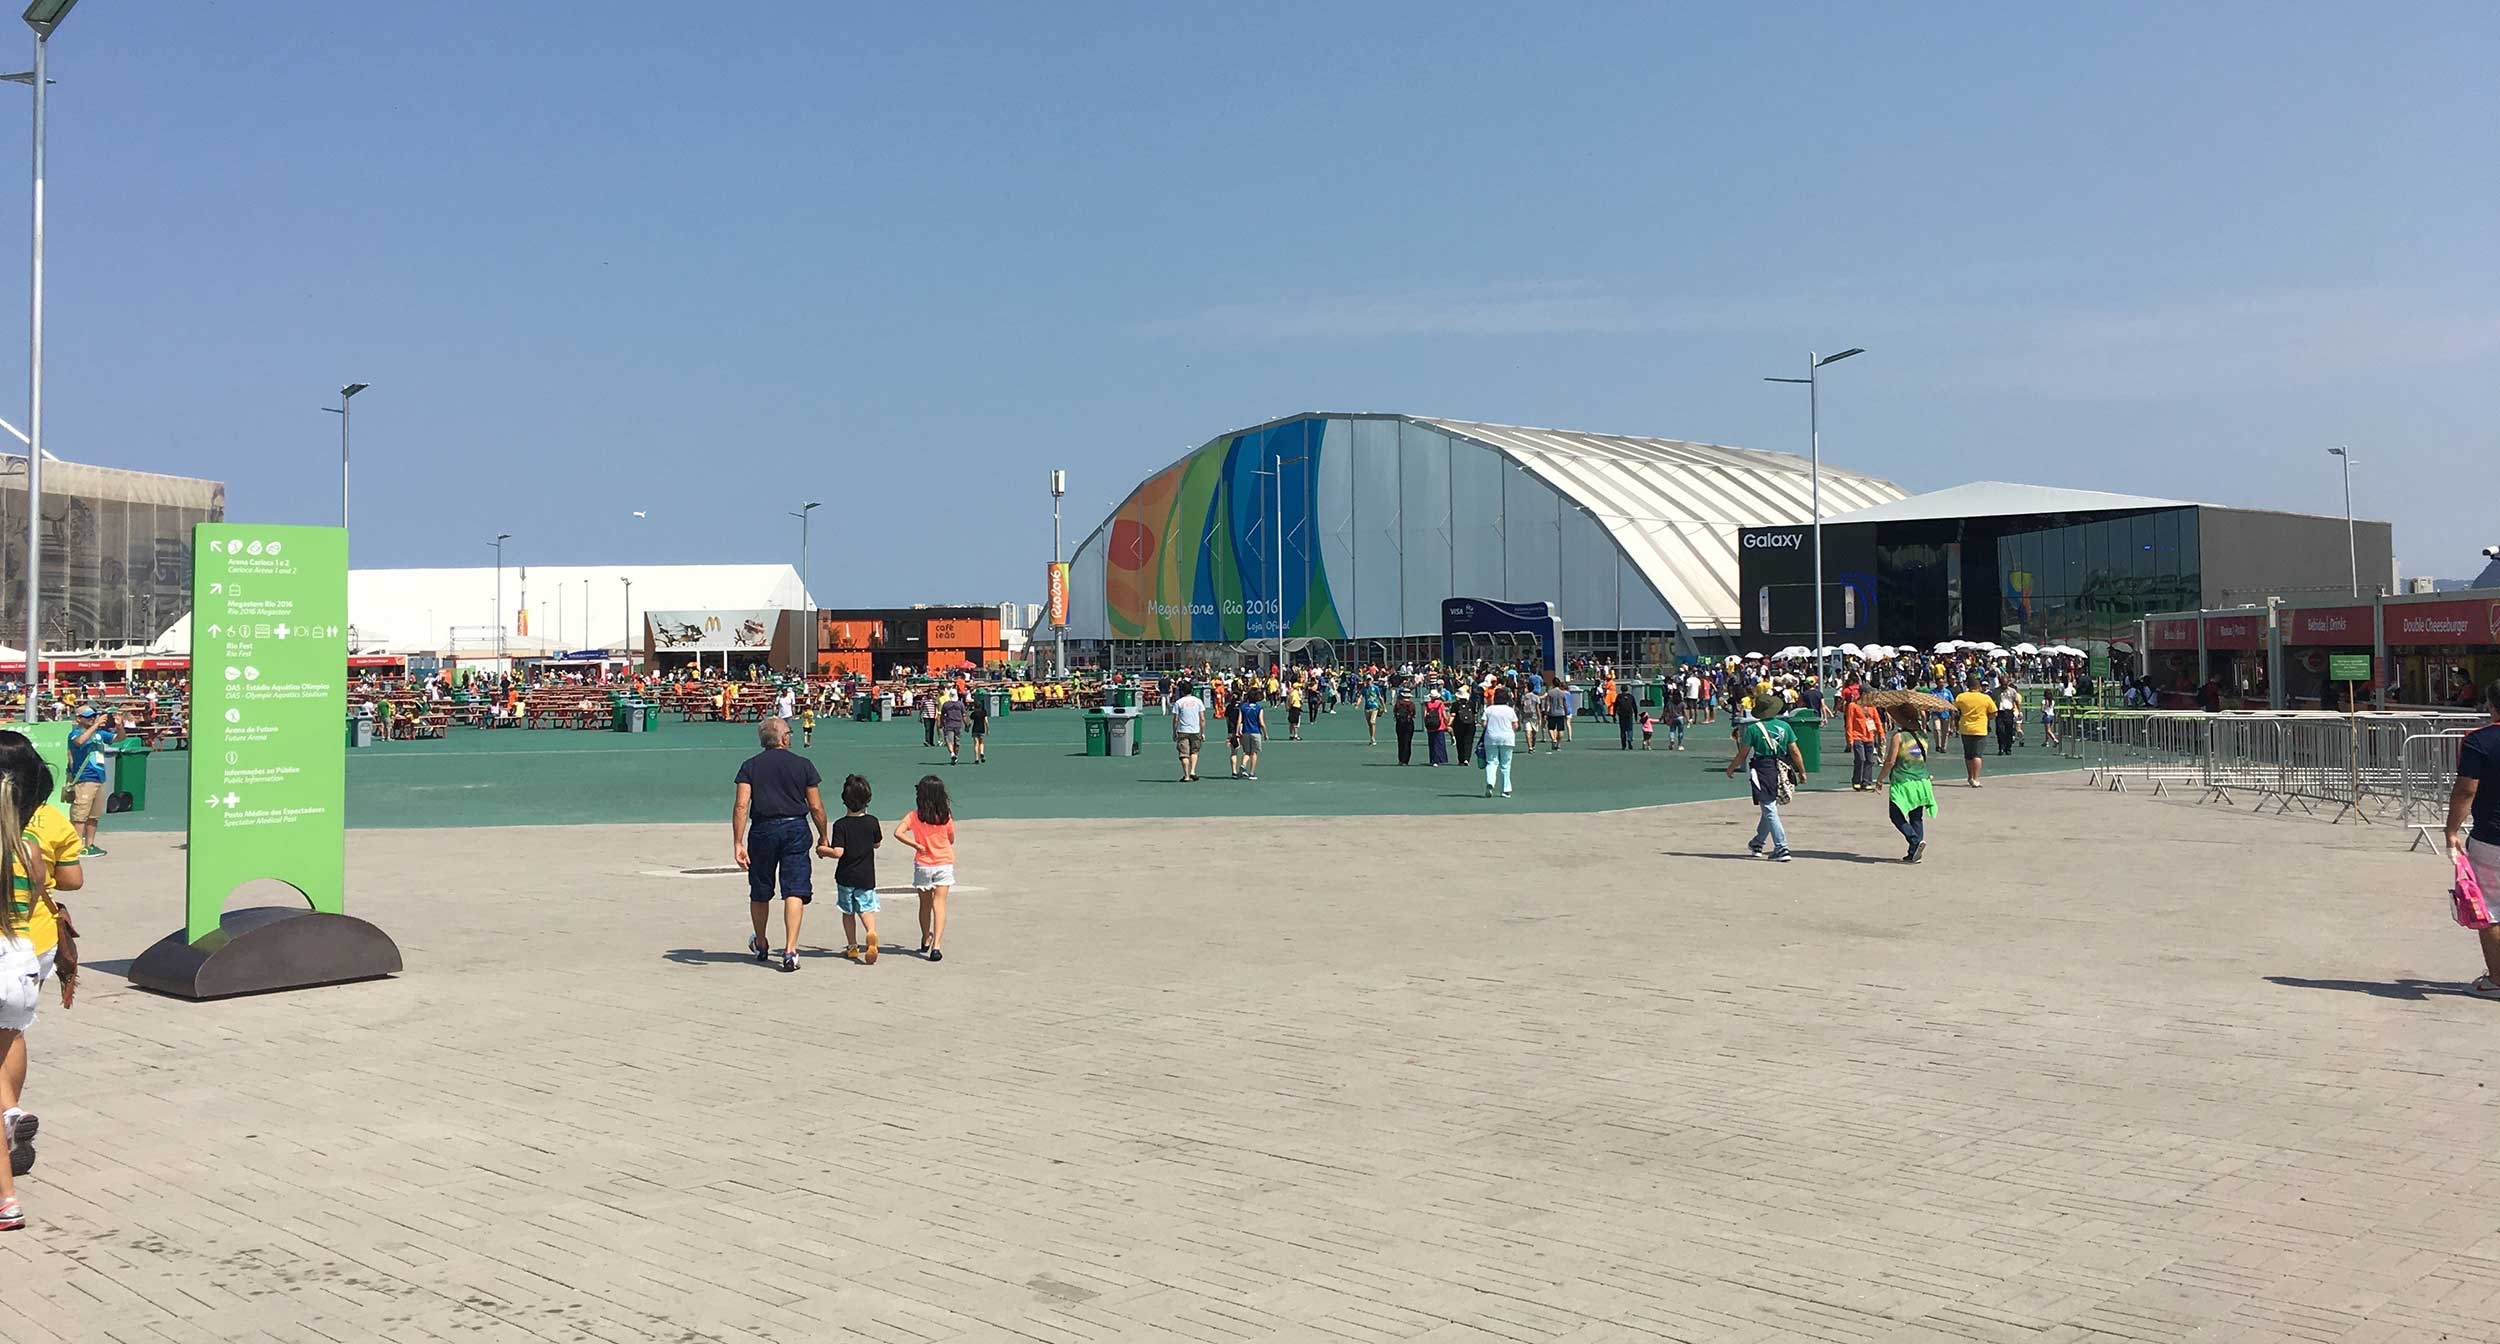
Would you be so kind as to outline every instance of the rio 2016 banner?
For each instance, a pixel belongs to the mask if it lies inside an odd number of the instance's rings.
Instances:
[[[1070,565],[1066,562],[1052,562],[1047,567],[1046,582],[1047,610],[1046,623],[1055,628],[1063,628],[1069,623]]]
[[[1346,635],[1323,565],[1317,562],[1313,513],[1324,436],[1317,421],[1300,420],[1215,440],[1143,483],[1112,517],[1102,549],[1107,626],[1115,639],[1238,640],[1275,635],[1280,604],[1288,636],[1342,639]],[[1280,567],[1285,592],[1277,593]]]
[[[318,913],[344,914],[344,794],[346,694],[347,544],[344,528],[202,523],[194,531],[191,685],[192,744],[188,820],[186,939],[195,944],[219,929],[226,900],[246,880],[277,879],[295,887]]]

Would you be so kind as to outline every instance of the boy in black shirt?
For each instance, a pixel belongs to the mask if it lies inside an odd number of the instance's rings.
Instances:
[[[829,836],[819,855],[836,860],[837,907],[841,914],[846,944],[844,955],[870,966],[877,962],[880,950],[874,919],[879,908],[873,854],[884,838],[880,822],[864,812],[871,798],[870,784],[862,775],[852,774],[845,780],[840,794],[847,813],[831,824]],[[864,945],[858,935],[862,925],[865,932]]]

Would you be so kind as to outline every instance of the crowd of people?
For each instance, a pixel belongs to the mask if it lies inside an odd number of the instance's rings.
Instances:
[[[1223,732],[1229,777],[1252,782],[1279,712],[1292,741],[1307,718],[1347,710],[1364,714],[1366,745],[1377,747],[1386,718],[1399,765],[1482,769],[1486,797],[1512,797],[1516,755],[1573,743],[1584,716],[1612,724],[1617,750],[1651,750],[1685,751],[1692,726],[1727,721],[1734,752],[1725,773],[1745,776],[1759,817],[1748,851],[1776,862],[1792,859],[1780,808],[1802,781],[1806,763],[1789,712],[1840,720],[1850,755],[1852,791],[1882,793],[1910,864],[1925,859],[1929,821],[1938,813],[1932,757],[1958,741],[1967,788],[1981,788],[1986,760],[2026,745],[2035,712],[2043,746],[2057,745],[2061,709],[2094,690],[2081,660],[2062,656],[2010,658],[1974,647],[1925,657],[1839,658],[1826,663],[1838,678],[1826,684],[1813,664],[1753,657],[1669,669],[1660,676],[1655,696],[1644,696],[1638,681],[1599,660],[1560,674],[1532,663],[1336,668],[1185,669],[1168,684],[1166,702],[1183,783],[1198,781],[1208,736]],[[2043,678],[2032,705],[2016,672]]]

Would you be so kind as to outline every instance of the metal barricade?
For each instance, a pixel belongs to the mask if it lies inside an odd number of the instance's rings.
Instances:
[[[2456,773],[2460,746],[2469,729],[2453,730],[2409,734],[2401,740],[2398,753],[2400,823],[2414,835],[2408,850],[2418,850],[2426,841],[2443,847],[2450,793]]]
[[[2160,797],[2179,784],[2198,787],[2200,801],[2234,804],[2248,798],[2258,810],[2317,812],[2332,807],[2331,823],[2394,818],[2414,832],[2417,848],[2425,831],[2444,826],[2444,798],[2455,767],[2456,740],[2484,721],[2480,716],[2429,711],[2348,715],[2317,711],[2205,713],[2190,711],[2090,710],[2077,714],[2070,756],[2084,763],[2086,783],[2122,793],[2135,781]]]

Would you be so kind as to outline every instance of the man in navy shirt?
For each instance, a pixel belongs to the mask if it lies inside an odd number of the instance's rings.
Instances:
[[[2457,775],[2452,791],[2445,835],[2450,853],[2465,856],[2488,901],[2500,898],[2500,679],[2485,688],[2483,700],[2491,720],[2465,737],[2460,747]],[[2500,998],[2500,925],[2478,932],[2487,972],[2472,983],[2472,992],[2481,997]],[[2470,817],[2471,836],[2464,831]]]
[[[772,961],[766,930],[776,884],[783,899],[785,934],[779,969],[788,973],[798,970],[795,949],[805,906],[812,902],[811,856],[815,848],[830,845],[830,827],[820,796],[821,777],[810,759],[788,751],[788,723],[769,717],[759,727],[760,752],[743,763],[736,774],[732,821],[734,861],[749,874],[753,935],[748,948],[761,962]],[[809,823],[813,820],[814,844],[810,844]]]
[[[1264,734],[1264,690],[1253,686],[1240,705],[1240,713],[1243,759],[1242,778],[1254,782]]]

